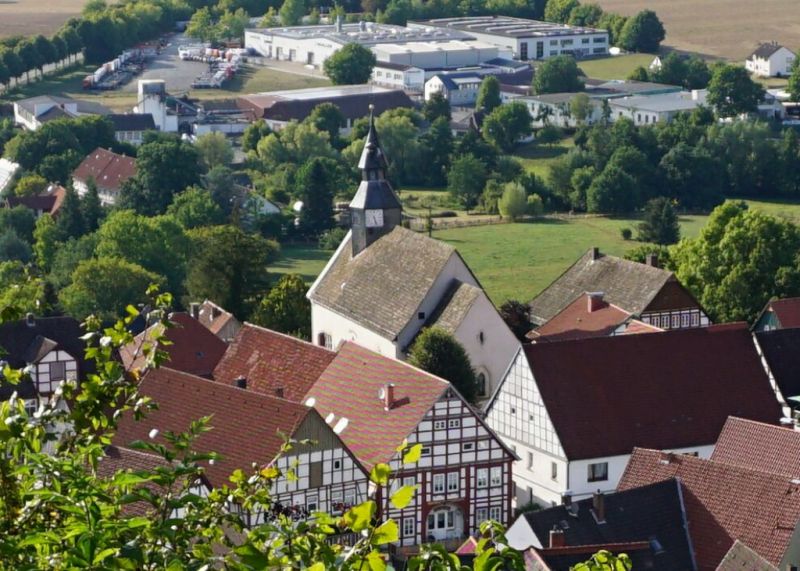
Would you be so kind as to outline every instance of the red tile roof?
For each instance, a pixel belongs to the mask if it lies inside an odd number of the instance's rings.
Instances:
[[[795,328],[800,327],[800,296],[793,298],[789,298],[774,300],[769,303],[769,308],[775,313],[782,328]]]
[[[334,352],[287,335],[279,333],[247,323],[242,328],[215,369],[213,376],[216,381],[230,385],[235,384],[236,377],[246,377],[249,390],[273,396],[282,394],[282,398],[297,402],[302,401],[307,393],[336,355]]]
[[[781,416],[781,411],[745,323],[722,326],[671,331],[650,335],[631,335],[526,345],[524,350],[548,412],[567,457],[571,460],[628,454],[635,445],[663,449],[713,444],[729,415],[777,424]]]
[[[336,356],[308,393],[307,404],[311,404],[327,420],[347,446],[368,470],[377,463],[390,461],[402,441],[410,435],[433,405],[443,396],[450,386],[447,382],[405,363],[379,355],[350,342],[343,344]],[[394,406],[385,411],[383,399],[378,394],[390,383],[394,384]]]
[[[678,478],[683,487],[687,517],[699,571],[715,570],[737,538],[775,565],[779,564],[788,546],[800,516],[800,485],[786,476],[757,471],[685,455],[665,453],[657,450],[636,449],[621,479],[617,490],[621,491],[673,478]]]
[[[165,363],[169,368],[196,375],[209,377],[225,353],[228,345],[200,323],[184,312],[176,312],[171,315],[170,319],[174,326],[166,330],[165,338],[172,343],[160,348],[169,354],[169,360]],[[138,335],[132,343],[120,350],[120,355],[126,368],[140,368],[144,366],[144,357],[141,352],[143,342],[156,336],[156,332],[164,331],[161,325],[151,327]]]
[[[144,420],[135,421],[129,413],[123,417],[114,440],[116,446],[125,446],[135,440],[147,440],[151,430],[179,432],[187,431],[191,422],[205,416],[212,416],[210,424],[213,429],[201,435],[196,442],[196,450],[204,452],[217,452],[222,455],[222,459],[206,467],[209,482],[215,487],[227,482],[229,475],[237,468],[248,470],[253,462],[263,465],[269,464],[279,453],[284,440],[283,434],[291,437],[308,414],[317,414],[311,408],[284,400],[225,385],[166,368],[150,370],[140,383],[140,392],[158,404],[158,409],[150,412]]]
[[[116,191],[120,190],[122,183],[136,174],[136,166],[134,158],[116,154],[111,151],[102,148],[98,148],[90,153],[72,173],[73,178],[85,182],[90,178],[94,178],[97,187]]]
[[[618,334],[623,335],[627,335],[649,333],[663,332],[664,330],[651,324],[646,323],[636,319],[631,319],[628,323],[624,330]]]
[[[110,479],[119,471],[130,471],[134,472],[143,471],[151,472],[160,467],[168,466],[167,462],[162,458],[153,454],[128,448],[121,448],[114,446],[109,446],[105,451],[105,456],[101,457],[97,467],[98,474],[101,478]],[[127,516],[134,516],[145,515],[152,510],[152,506],[145,502],[126,503],[122,508],[122,513]],[[158,492],[158,486],[151,485],[147,486],[154,492]]]
[[[714,461],[750,469],[761,470],[796,478],[800,477],[800,432],[790,428],[761,423],[739,418],[730,417],[724,426],[711,457]]]
[[[582,294],[562,310],[538,328],[532,332],[531,338],[537,341],[551,341],[608,336],[620,325],[630,317],[630,313],[602,299],[596,301],[596,306],[590,310],[591,298],[589,294]]]

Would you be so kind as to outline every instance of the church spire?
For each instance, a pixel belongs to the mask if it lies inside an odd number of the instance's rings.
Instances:
[[[374,124],[374,105],[370,104],[369,129],[366,138],[364,147],[357,167],[362,171],[362,180],[379,180],[384,179],[388,164],[383,150],[380,145],[378,138],[377,131]]]

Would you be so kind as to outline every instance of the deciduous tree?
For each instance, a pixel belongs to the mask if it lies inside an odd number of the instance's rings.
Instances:
[[[483,78],[480,86],[475,107],[479,110],[490,113],[502,104],[500,92],[500,83],[497,77],[493,75],[488,75]]]
[[[517,102],[511,102],[495,109],[484,120],[481,130],[485,139],[507,153],[511,152],[519,141],[532,133],[532,120],[527,108],[524,104]]]
[[[408,362],[413,365],[430,373],[449,381],[461,394],[468,401],[474,403],[477,396],[477,381],[469,357],[461,344],[449,332],[437,327],[423,329],[410,348]]]
[[[638,13],[627,20],[621,31],[619,39],[619,45],[628,51],[656,53],[665,37],[666,33],[663,25],[654,11],[650,10],[643,10]]]
[[[638,239],[645,242],[650,242],[662,245],[675,244],[680,238],[680,227],[677,214],[670,199],[665,197],[656,197],[647,202],[644,211],[644,218],[638,227]]]
[[[765,89],[751,79],[746,69],[738,65],[732,64],[720,64],[714,67],[708,87],[707,101],[721,117],[732,117],[737,115],[756,111],[758,105],[764,97]]]
[[[229,166],[233,160],[234,156],[233,148],[227,138],[222,132],[214,131],[202,135],[197,138],[195,145],[199,155],[200,160],[206,169],[208,170],[218,166]]]
[[[372,71],[377,61],[374,53],[367,48],[357,43],[349,43],[326,59],[323,65],[324,72],[330,79],[334,85],[366,84],[371,77]],[[285,0],[290,3],[297,0]]]
[[[583,90],[584,84],[580,77],[580,71],[576,63],[574,58],[568,55],[559,55],[548,59],[536,70],[533,82],[533,90],[538,94],[573,92],[578,92]]]
[[[508,217],[513,221],[515,221],[526,213],[527,209],[527,196],[524,188],[519,183],[513,182],[505,184],[502,196],[498,202],[498,208],[501,215]]]
[[[471,155],[463,155],[453,160],[448,176],[448,190],[452,197],[468,211],[476,206],[483,190],[487,175],[485,166],[483,162]]]
[[[308,340],[311,335],[311,311],[310,302],[306,297],[307,287],[301,276],[294,274],[288,274],[281,277],[277,282],[261,300],[255,310],[252,321],[257,324],[281,332],[293,335]]]

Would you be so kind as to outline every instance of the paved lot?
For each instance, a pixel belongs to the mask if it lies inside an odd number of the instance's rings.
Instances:
[[[139,79],[166,79],[166,87],[168,92],[175,95],[179,95],[189,90],[192,82],[201,74],[209,69],[209,65],[201,62],[181,61],[178,55],[178,45],[196,43],[181,34],[176,34],[170,38],[169,43],[155,59],[150,61],[141,75],[136,77],[122,88],[123,91],[136,92]]]

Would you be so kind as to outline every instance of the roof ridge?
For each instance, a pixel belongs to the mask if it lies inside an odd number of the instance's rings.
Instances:
[[[250,327],[266,333],[272,334],[288,340],[294,342],[305,345],[321,352],[335,354],[338,352],[314,344],[311,342],[288,334],[276,331],[245,320],[243,323],[242,331],[246,327]],[[234,344],[238,341],[234,340],[232,344]]]

